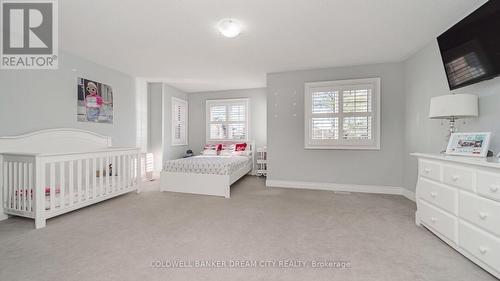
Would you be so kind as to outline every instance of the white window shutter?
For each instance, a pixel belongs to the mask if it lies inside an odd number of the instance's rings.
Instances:
[[[380,78],[347,80],[305,83],[305,148],[314,149],[380,149]]]
[[[187,101],[173,97],[172,100],[172,145],[187,145],[187,125],[188,105]]]
[[[248,111],[249,102],[248,99],[229,99],[225,100],[207,100],[206,110],[207,112],[207,142],[215,141],[248,140],[248,132],[249,128]]]

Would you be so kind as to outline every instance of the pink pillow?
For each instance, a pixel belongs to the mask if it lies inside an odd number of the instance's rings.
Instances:
[[[235,146],[235,151],[245,151],[247,146],[247,143],[237,143]]]

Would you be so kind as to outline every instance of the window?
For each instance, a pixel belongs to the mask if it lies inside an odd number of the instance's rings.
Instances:
[[[187,134],[187,121],[188,105],[187,101],[173,97],[172,98],[172,145],[188,145]]]
[[[305,149],[380,149],[380,78],[348,80],[305,83]]]
[[[207,100],[206,105],[207,122],[206,133],[207,141],[243,140],[248,140],[249,128],[249,124],[248,120],[249,114],[248,110],[249,104],[249,99],[228,99],[226,100]]]

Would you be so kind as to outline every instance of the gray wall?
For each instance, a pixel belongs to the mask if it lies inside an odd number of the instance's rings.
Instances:
[[[428,120],[428,112],[431,97],[450,93],[438,47],[437,42],[434,40],[410,58],[404,63],[405,81],[405,93],[406,97],[405,106],[405,147],[404,154],[405,160],[404,187],[414,191],[417,177],[417,160],[408,155],[412,152],[426,152],[437,153],[445,149],[448,123],[437,120]],[[465,125],[461,120],[458,124],[458,131],[493,131],[491,150],[498,152],[500,148],[500,97],[500,78],[483,82],[453,91],[455,93],[467,93],[479,95],[480,116],[476,119],[466,120]]]
[[[402,64],[380,64],[376,65],[334,68],[278,73],[267,74],[267,85],[268,101],[267,105],[268,119],[268,142],[269,180],[300,181],[347,184],[356,184],[394,186],[398,187],[402,186],[403,160],[401,153],[403,151],[404,97],[403,69]],[[381,77],[381,150],[377,151],[342,150],[304,150],[304,82],[365,78]]]
[[[130,76],[88,61],[60,50],[59,70],[0,70],[0,136],[13,135],[49,128],[67,127],[87,130],[113,137],[113,144],[119,146],[136,146],[136,133],[135,80]],[[83,77],[110,85],[114,92],[114,124],[100,124],[81,122],[77,122],[77,77]]]
[[[250,138],[254,140],[257,147],[265,146],[267,138],[266,133],[266,121],[267,117],[266,112],[266,89],[247,89],[243,90],[235,90],[208,92],[194,93],[189,94],[189,146],[196,154],[201,152],[206,141],[206,100],[213,99],[225,99],[250,98]]]
[[[163,165],[163,161],[181,158],[185,153],[188,146],[172,145],[172,97],[181,98],[179,99],[187,100],[187,94],[173,87],[163,83],[157,82],[148,83],[148,152],[152,152],[154,154],[155,164],[154,162],[155,171],[161,171]]]
[[[172,143],[172,97],[174,97],[185,100],[188,100],[187,94],[173,87],[163,83],[163,93],[164,101],[163,99],[164,113],[164,151],[163,156],[164,160],[168,160],[180,158],[184,155],[186,150],[188,146],[178,145],[173,146]],[[190,104],[188,104],[188,110],[191,111]],[[188,141],[190,136],[188,135]]]
[[[148,103],[147,102],[148,108],[147,107],[148,116],[148,145],[147,150],[149,153],[153,153],[154,163],[154,171],[158,172],[162,170],[163,148],[163,136],[164,132],[163,123],[163,88],[162,83],[148,83],[148,97],[147,95]]]
[[[112,143],[117,146],[136,146],[136,133],[135,80],[127,75],[93,63],[60,50],[59,70],[0,70],[0,136],[15,135],[42,129],[63,127],[84,129],[114,138]],[[114,124],[102,124],[77,122],[77,77],[83,77],[110,85],[114,92]],[[0,205],[0,220],[2,216],[2,210]]]

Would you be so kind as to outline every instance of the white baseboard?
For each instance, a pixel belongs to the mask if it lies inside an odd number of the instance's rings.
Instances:
[[[271,187],[293,188],[297,189],[320,190],[332,191],[347,192],[355,192],[368,193],[383,194],[400,195],[412,201],[415,201],[415,197],[414,193],[402,187],[385,186],[367,185],[343,184],[330,183],[312,182],[294,181],[272,180],[266,180],[266,186]]]
[[[405,188],[401,188],[402,190],[402,191],[401,195],[414,202],[416,202],[415,192],[409,190]]]

